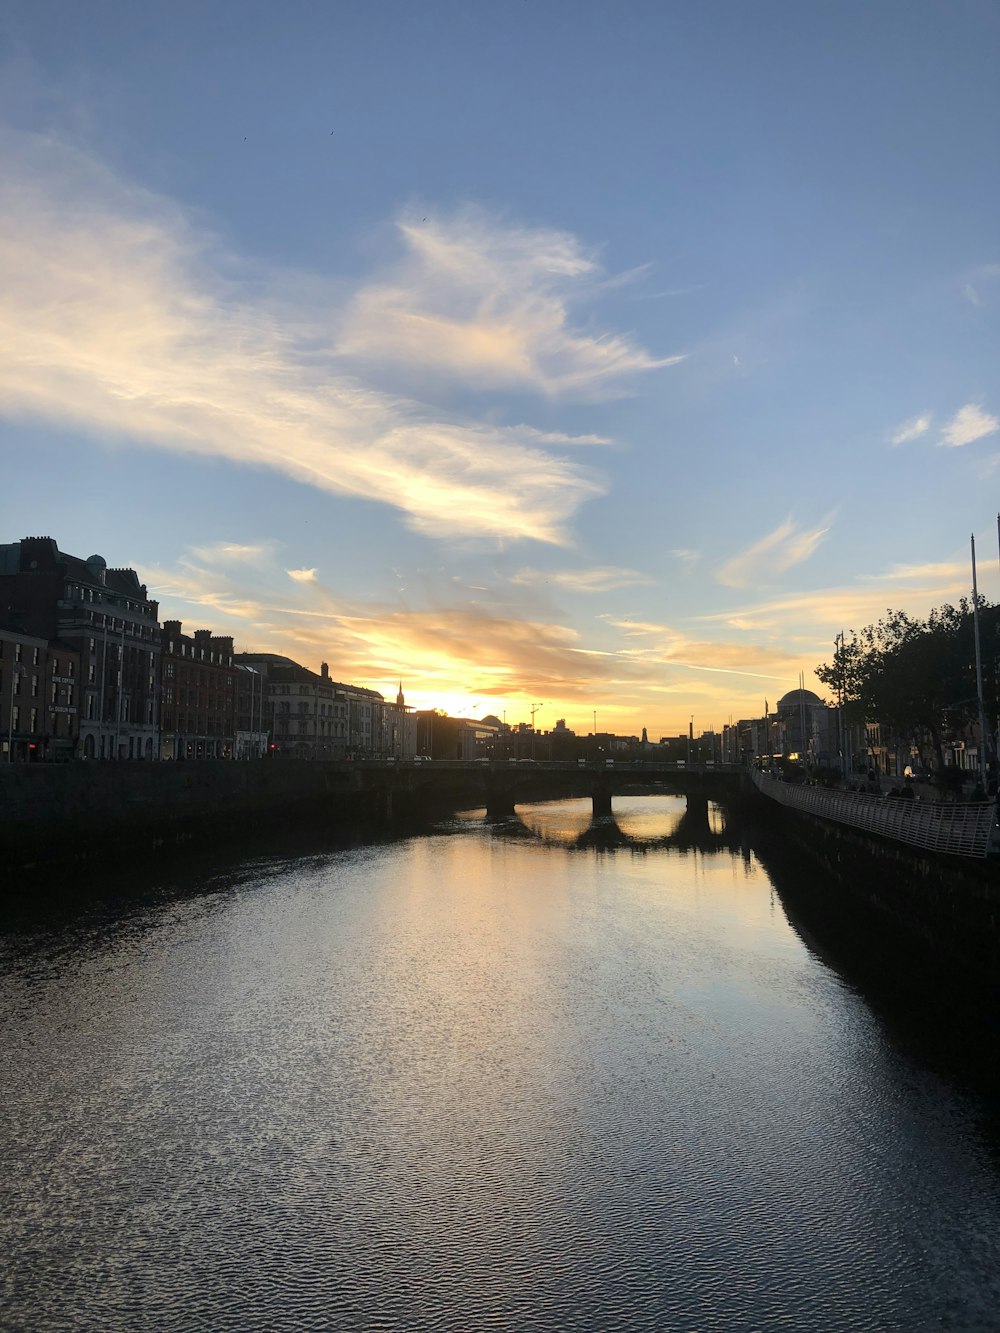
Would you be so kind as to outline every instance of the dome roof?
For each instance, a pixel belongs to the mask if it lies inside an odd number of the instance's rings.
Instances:
[[[794,689],[779,699],[777,705],[778,709],[798,707],[802,704],[814,707],[825,707],[823,700],[812,691],[805,689]]]

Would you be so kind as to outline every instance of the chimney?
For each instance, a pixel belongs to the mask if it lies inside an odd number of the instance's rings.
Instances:
[[[58,561],[58,550],[55,540],[48,536],[22,538],[19,543],[20,570],[32,570],[53,569]]]
[[[329,665],[324,661],[321,665],[321,676],[324,681],[329,680]]]

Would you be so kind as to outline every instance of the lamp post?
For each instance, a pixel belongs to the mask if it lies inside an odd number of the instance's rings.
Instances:
[[[248,724],[247,749],[246,759],[250,759],[256,746],[256,736],[254,726],[254,708],[256,672],[252,667],[246,667],[250,677],[250,699]]]
[[[15,682],[25,674],[25,667],[13,663],[12,668],[9,707],[8,752],[8,762],[13,764],[13,750],[12,746],[13,732],[13,714],[15,687]]]

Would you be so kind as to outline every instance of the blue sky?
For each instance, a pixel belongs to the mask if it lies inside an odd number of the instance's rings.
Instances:
[[[968,534],[978,534],[981,592],[1000,599],[996,516],[1000,501],[1000,230],[1000,5],[993,3],[512,3],[58,4],[13,0],[0,18],[0,447],[13,466],[0,496],[1,539],[50,534],[68,551],[138,568],[167,615],[376,688],[456,711],[566,721],[575,728],[674,734],[757,713],[831,656],[834,636],[899,606],[918,614],[969,591]]]

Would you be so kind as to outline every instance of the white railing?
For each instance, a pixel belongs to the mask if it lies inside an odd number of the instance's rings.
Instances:
[[[839,791],[816,786],[789,784],[754,770],[752,776],[754,784],[761,793],[787,807],[808,812],[821,818],[858,828],[923,849],[980,859],[986,857],[996,819],[996,808],[993,802],[959,803],[924,802],[910,799],[893,799],[880,795]]]

